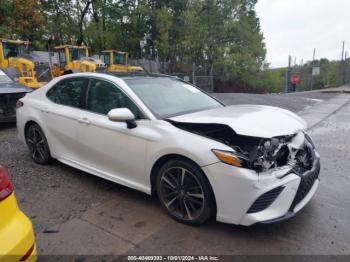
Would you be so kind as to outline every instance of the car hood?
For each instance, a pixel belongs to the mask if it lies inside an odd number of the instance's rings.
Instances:
[[[33,91],[29,88],[24,86],[22,86],[16,83],[1,83],[0,81],[0,94],[20,93],[27,93]]]
[[[229,126],[238,134],[242,135],[266,138],[276,137],[277,136],[290,135],[306,128],[306,122],[298,116],[290,111],[275,107],[259,105],[234,105],[232,106],[227,106],[183,115],[169,118],[173,121],[186,123],[217,124],[224,124]]]

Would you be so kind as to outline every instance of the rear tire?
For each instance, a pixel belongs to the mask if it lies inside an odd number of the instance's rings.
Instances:
[[[52,159],[50,153],[49,147],[47,141],[47,140],[42,130],[38,124],[34,123],[29,126],[29,127],[26,133],[26,141],[32,160],[37,163],[43,165],[48,164],[51,160]]]
[[[188,224],[201,224],[209,220],[215,214],[215,199],[210,184],[202,170],[198,166],[191,162],[186,160],[170,160],[163,165],[158,172],[156,184],[156,188],[158,197],[162,206],[168,215],[180,222]]]

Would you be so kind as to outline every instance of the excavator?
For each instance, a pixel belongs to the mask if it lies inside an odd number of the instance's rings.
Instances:
[[[118,51],[114,50],[105,50],[103,51],[102,51],[104,62],[107,66],[107,72],[140,72],[145,70],[142,67],[138,66],[132,66],[128,64],[129,53],[127,52]]]
[[[99,63],[89,56],[89,48],[86,46],[64,45],[60,45],[53,48],[58,52],[59,58],[59,65],[55,64],[52,68],[52,75],[55,77],[61,76],[61,75],[74,72],[94,72],[98,69],[102,67],[103,69],[103,64],[99,64]]]
[[[0,68],[7,72],[11,77],[17,80],[19,84],[33,89],[36,89],[40,87],[39,83],[36,76],[35,66],[33,62],[25,57],[27,48],[30,42],[26,41],[18,40],[13,40],[0,38]]]

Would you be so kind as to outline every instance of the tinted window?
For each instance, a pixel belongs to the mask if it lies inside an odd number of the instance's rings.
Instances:
[[[110,59],[109,54],[105,54],[104,57],[104,62],[108,67],[110,64]]]
[[[118,52],[114,53],[114,64],[119,64],[126,65],[126,54],[124,53],[116,53]]]
[[[79,78],[75,78],[77,79],[71,79],[63,80],[58,83],[52,88],[51,88],[47,94],[48,98],[52,101],[58,104],[70,106],[79,108],[80,106],[81,108],[81,101],[82,101],[81,97],[87,82],[87,79]]]
[[[81,48],[71,48],[69,49],[70,51],[70,58],[71,62],[75,60],[80,60],[85,58],[85,49]]]
[[[133,103],[129,97],[124,94],[121,90],[111,83],[105,81],[92,79],[89,86],[88,96],[88,100],[87,109],[94,112],[106,115],[111,109],[120,108],[128,108],[135,115],[136,119],[143,118],[141,113],[137,106]]]
[[[59,58],[60,68],[63,70],[65,66],[66,62],[65,51],[66,50],[62,49],[60,51],[59,49],[58,55],[59,53]]]
[[[19,44],[7,42],[4,42],[3,45],[4,51],[4,55],[5,59],[8,59],[10,57],[17,57],[22,56],[25,52],[25,45],[23,44]]]

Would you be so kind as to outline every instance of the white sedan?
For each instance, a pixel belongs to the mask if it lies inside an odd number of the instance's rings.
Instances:
[[[295,114],[279,108],[257,105],[246,105],[226,106],[209,95],[189,84],[164,75],[143,74],[119,75],[91,73],[80,73],[58,77],[45,86],[21,98],[17,104],[17,125],[20,137],[27,145],[32,159],[38,164],[47,164],[53,158],[73,167],[149,194],[157,194],[161,204],[166,212],[178,221],[191,224],[200,224],[211,218],[227,223],[249,225],[259,222],[268,223],[291,217],[307,204],[314,194],[319,184],[320,161],[311,138],[305,133],[306,123]]]

